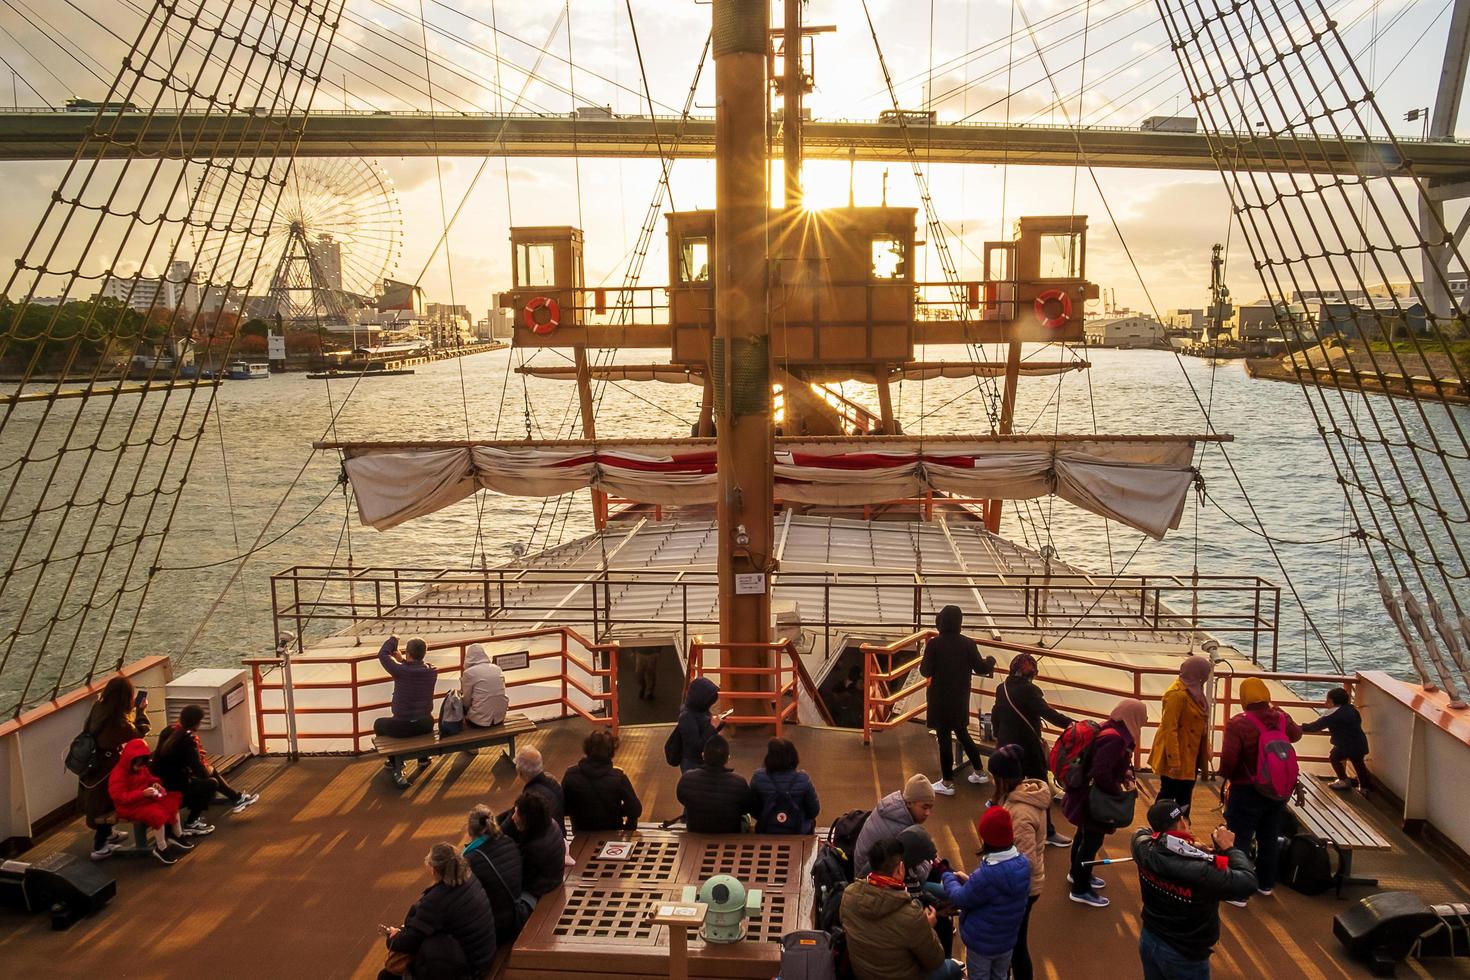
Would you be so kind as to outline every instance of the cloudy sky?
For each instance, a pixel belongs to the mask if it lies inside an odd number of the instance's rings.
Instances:
[[[347,0],[347,11],[315,102],[317,109],[568,112],[573,100],[631,114],[648,112],[633,28],[655,108],[668,113],[683,105],[709,25],[709,6],[688,0],[636,0],[630,17],[625,0],[579,0],[569,6],[529,0]],[[902,106],[932,105],[942,119],[1136,127],[1146,116],[1189,112],[1185,86],[1151,0],[932,0],[868,0]],[[1262,294],[1239,233],[1232,234],[1227,196],[1218,174],[1113,169],[934,166],[928,170],[936,205],[954,234],[951,245],[963,276],[978,277],[981,242],[999,237],[1019,214],[1083,213],[1090,217],[1089,277],[1134,308],[1204,305],[1211,243],[1231,241],[1231,286],[1245,300]],[[588,280],[619,282],[658,181],[655,161],[388,158],[377,161],[392,180],[403,217],[402,251],[389,275],[422,282],[432,299],[468,303],[479,315],[509,280],[509,225],[578,224],[586,229]],[[148,0],[9,0],[0,10],[0,56],[12,82],[0,104],[59,105],[69,98],[102,98],[143,18]],[[1324,0],[1375,92],[1383,115],[1400,135],[1418,135],[1420,123],[1402,121],[1405,112],[1432,103],[1451,0]],[[810,0],[805,20],[837,27],[816,41],[816,89],[808,103],[817,118],[871,119],[892,105],[859,0]],[[0,229],[0,258],[19,255],[64,173],[64,164],[0,164],[9,218]],[[916,183],[907,164],[860,165],[855,180],[859,203],[878,203],[885,181],[890,204],[917,205]],[[681,160],[673,170],[673,202],[681,209],[713,204],[712,163]],[[846,203],[848,167],[815,161],[805,171],[809,197],[814,205]],[[126,249],[93,255],[91,262],[150,267],[153,260]],[[643,282],[663,282],[667,263],[657,235]],[[713,81],[708,65],[697,90],[695,112],[712,113]],[[455,213],[447,254],[430,255],[444,231],[443,215]],[[942,278],[935,259],[928,278]]]

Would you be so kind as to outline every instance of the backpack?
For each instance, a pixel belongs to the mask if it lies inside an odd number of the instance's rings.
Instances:
[[[757,833],[784,834],[799,833],[806,815],[773,777],[769,777],[775,793],[763,805],[756,827]]]
[[[843,892],[851,882],[851,863],[838,848],[830,844],[822,844],[810,872],[814,888],[813,919],[815,927],[829,933],[840,926],[840,906]]]
[[[1093,751],[1101,726],[1098,722],[1087,720],[1078,720],[1067,726],[1052,747],[1049,758],[1049,766],[1052,773],[1064,790],[1080,790],[1086,786]]]
[[[1257,760],[1250,784],[1262,795],[1276,801],[1288,801],[1296,787],[1300,773],[1296,753],[1288,737],[1285,715],[1278,713],[1279,728],[1267,729],[1261,719],[1246,711],[1244,715],[1259,731]]]
[[[463,700],[459,691],[455,689],[447,692],[442,698],[439,723],[439,733],[441,737],[453,736],[460,733],[464,728],[465,710]]]
[[[853,809],[844,813],[830,826],[826,844],[839,850],[848,882],[852,880],[854,873],[855,854],[858,838],[872,810]]]
[[[826,932],[814,931],[797,931],[781,937],[780,980],[837,980],[836,962],[830,936]]]
[[[1310,835],[1299,834],[1292,837],[1281,851],[1280,866],[1280,880],[1304,895],[1317,895],[1325,892],[1333,886],[1335,880],[1332,866],[1331,849],[1327,842]]]
[[[71,741],[64,758],[65,769],[80,777],[90,773],[99,765],[101,752],[95,735],[84,729]]]
[[[667,765],[674,767],[680,767],[683,757],[683,741],[677,724],[666,740],[664,747],[664,755]]]

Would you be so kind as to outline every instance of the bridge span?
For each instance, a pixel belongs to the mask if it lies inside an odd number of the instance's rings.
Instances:
[[[921,160],[934,163],[1009,164],[1028,166],[1092,166],[1171,170],[1214,170],[1218,153],[1232,169],[1277,172],[1350,173],[1355,165],[1368,173],[1414,173],[1440,184],[1470,180],[1470,143],[1447,140],[1348,140],[1329,144],[1299,143],[1242,133],[1221,135],[1212,142],[1205,134],[1147,131],[1125,128],[953,123],[910,124],[907,133]],[[302,132],[299,157],[513,156],[518,157],[656,158],[672,146],[681,121],[676,117],[593,117],[407,112],[349,112],[338,110],[287,119]],[[150,155],[183,156],[188,147],[234,146],[259,135],[266,119],[239,111],[228,117],[191,113],[154,115],[131,111],[97,118],[83,111],[0,110],[0,161],[69,160],[98,125]],[[803,125],[804,156],[809,159],[903,162],[908,158],[899,124],[886,121],[811,120]],[[712,158],[715,126],[712,116],[688,119],[675,154],[682,158]]]

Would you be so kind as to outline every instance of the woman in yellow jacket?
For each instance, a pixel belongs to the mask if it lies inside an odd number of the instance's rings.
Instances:
[[[1181,663],[1179,677],[1163,695],[1162,717],[1154,739],[1149,759],[1150,768],[1160,777],[1159,799],[1172,799],[1188,812],[1198,772],[1209,773],[1211,764],[1207,714],[1208,703],[1204,688],[1210,677],[1212,663],[1204,656],[1191,656]]]

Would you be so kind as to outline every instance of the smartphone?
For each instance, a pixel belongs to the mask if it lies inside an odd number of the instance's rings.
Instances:
[[[135,708],[140,708],[147,701],[147,693],[146,689],[137,689],[134,704]]]

